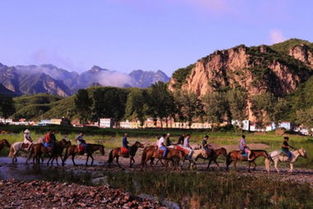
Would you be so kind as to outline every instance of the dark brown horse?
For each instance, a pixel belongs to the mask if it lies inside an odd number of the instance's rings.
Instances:
[[[10,144],[6,139],[2,139],[1,141],[0,139],[0,152],[6,145],[9,149],[11,145]]]
[[[49,158],[47,162],[47,164],[48,166],[51,162],[51,165],[53,165],[53,161],[56,160],[58,166],[58,157],[62,157],[60,158],[62,159],[63,150],[71,145],[71,142],[66,140],[67,139],[62,139],[62,140],[55,142],[54,146],[50,148],[45,147],[42,143],[40,143],[32,144],[30,152],[27,161],[26,159],[26,164],[33,156],[33,163],[37,162],[35,163],[39,164],[40,162],[40,160],[41,158],[43,163],[43,155],[47,155]]]
[[[210,149],[209,153],[208,151],[207,153],[208,157],[206,158],[200,155],[201,156],[198,156],[195,160],[199,159],[197,158],[205,159],[209,160],[207,168],[208,170],[212,162],[213,161],[217,166],[219,169],[219,164],[217,162],[217,158],[221,155],[222,155],[226,158],[227,157],[227,153],[226,149],[222,147],[223,148],[215,149]]]
[[[65,162],[69,156],[72,156],[72,161],[74,166],[76,166],[74,159],[76,155],[83,155],[85,152],[87,155],[87,157],[85,165],[87,166],[88,164],[89,156],[92,160],[91,162],[91,166],[93,165],[94,159],[92,155],[95,151],[100,151],[103,156],[105,154],[104,150],[104,146],[99,144],[87,144],[87,145],[84,152],[80,152],[80,151],[77,145],[72,145],[67,148],[65,154],[62,164],[64,167]]]
[[[151,160],[150,164],[152,167],[152,160],[156,158],[156,159],[160,159],[162,164],[163,156],[162,152],[155,146],[149,146],[146,150],[145,148],[142,154],[142,161],[141,163],[142,167],[145,167],[147,161]],[[168,166],[168,162],[171,161],[174,167],[178,167],[179,165],[180,160],[185,160],[186,154],[182,151],[176,149],[170,148],[168,148],[168,152],[166,158],[163,160],[166,160],[166,167]]]
[[[119,158],[120,156],[126,158],[130,158],[130,168],[135,163],[134,156],[135,156],[138,149],[140,148],[144,148],[144,145],[141,143],[137,141],[133,144],[133,145],[129,147],[129,152],[127,154],[123,154],[121,151],[121,148],[116,148],[111,150],[109,156],[108,162],[109,166],[110,166],[114,159],[115,158],[118,166],[121,167],[119,163]]]
[[[256,165],[255,160],[260,157],[264,157],[264,158],[272,160],[267,151],[263,150],[251,150],[251,159],[249,162],[247,156],[243,156],[239,150],[235,150],[237,151],[230,151],[226,158],[226,170],[228,170],[231,163],[234,162],[234,167],[237,171],[237,165],[236,167],[237,161],[248,161],[249,165],[248,170],[250,172],[251,163],[252,164],[254,165],[253,171],[254,170],[256,169]]]

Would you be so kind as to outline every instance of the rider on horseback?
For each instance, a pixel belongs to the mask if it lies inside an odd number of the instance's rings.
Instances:
[[[242,138],[240,139],[239,148],[242,154],[243,154],[247,153],[248,161],[249,161],[251,160],[250,155],[251,155],[251,151],[249,147],[248,147],[246,142],[245,135],[242,135]]]
[[[124,154],[128,153],[129,149],[128,143],[129,145],[129,143],[127,139],[128,135],[129,134],[125,133],[122,139],[122,153],[126,153]]]
[[[50,150],[52,150],[54,145],[56,141],[56,137],[55,136],[54,131],[50,131],[45,135],[44,142],[44,146]]]
[[[165,143],[165,139],[167,135],[165,134],[163,134],[162,137],[160,137],[157,144],[160,151],[161,149],[163,152],[163,158],[166,158],[168,152],[168,148],[167,148]]]
[[[30,132],[27,128],[24,132],[24,139],[23,143],[27,145],[26,151],[27,150],[28,152],[32,144],[32,139],[30,135]]]
[[[188,156],[190,159],[193,153],[193,151],[190,145],[190,139],[191,135],[189,134],[188,133],[184,139],[183,148],[189,151]]]
[[[167,133],[166,138],[166,146],[171,146],[173,144],[171,140],[170,139],[170,133]]]
[[[294,149],[296,149],[288,144],[289,137],[286,137],[285,135],[284,139],[281,149],[282,152],[288,156],[288,160],[291,160],[292,156],[292,154],[289,150],[289,148]]]
[[[185,136],[185,134],[183,134],[179,136],[178,140],[177,145],[183,145],[184,140]]]
[[[84,133],[81,132],[76,138],[78,149],[79,150],[81,151],[79,152],[84,152],[86,150],[86,146],[87,146],[86,142],[83,137],[84,137]]]
[[[202,148],[208,152],[208,153],[212,151],[209,147],[210,147],[212,146],[208,143],[208,139],[210,137],[207,135],[206,134],[202,141]]]

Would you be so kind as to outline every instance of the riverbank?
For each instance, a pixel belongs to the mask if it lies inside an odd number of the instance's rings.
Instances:
[[[105,208],[109,209],[122,208],[131,208],[146,209],[151,208],[166,209],[166,207],[162,207],[159,203],[151,200],[146,200],[132,195],[120,189],[115,189],[111,188],[107,185],[95,186],[90,186],[67,183],[60,183],[56,182],[35,180],[31,181],[0,180],[0,208],[8,209],[19,208],[87,208]]]

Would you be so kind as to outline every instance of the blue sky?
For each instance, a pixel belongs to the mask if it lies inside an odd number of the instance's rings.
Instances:
[[[295,37],[311,41],[313,36],[312,24],[313,16],[313,1],[275,0],[87,0],[30,0],[24,1],[9,0],[0,2],[1,11],[0,16],[0,62],[7,65],[26,64],[53,64],[66,69],[80,72],[86,70],[95,65],[122,72],[129,72],[135,69],[152,70],[161,70],[170,75],[175,69],[188,65],[218,49],[225,49],[241,44],[250,45],[270,44]]]

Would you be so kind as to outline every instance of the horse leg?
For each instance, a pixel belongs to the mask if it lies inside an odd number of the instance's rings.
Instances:
[[[292,173],[293,171],[293,163],[290,163],[290,168],[289,172]]]
[[[119,167],[120,169],[121,167],[121,165],[119,163],[119,158],[120,157],[116,156],[116,162]]]
[[[252,172],[250,170],[251,164],[251,163],[252,162],[248,161],[248,172]]]
[[[130,169],[132,167],[133,163],[133,158],[134,157],[130,156]]]
[[[75,154],[72,154],[72,161],[74,166],[77,166],[74,160]]]
[[[256,170],[256,166],[257,166],[254,160],[253,162],[254,166],[252,170],[256,171],[254,170]]]
[[[89,154],[87,154],[87,158],[86,161],[85,166],[88,166]]]
[[[93,156],[91,154],[90,156],[92,160],[91,162],[91,166],[93,166],[94,160]]]
[[[237,160],[234,160],[234,167],[237,172]]]
[[[274,162],[274,166],[278,174],[280,172],[278,168],[278,160],[275,160]]]

